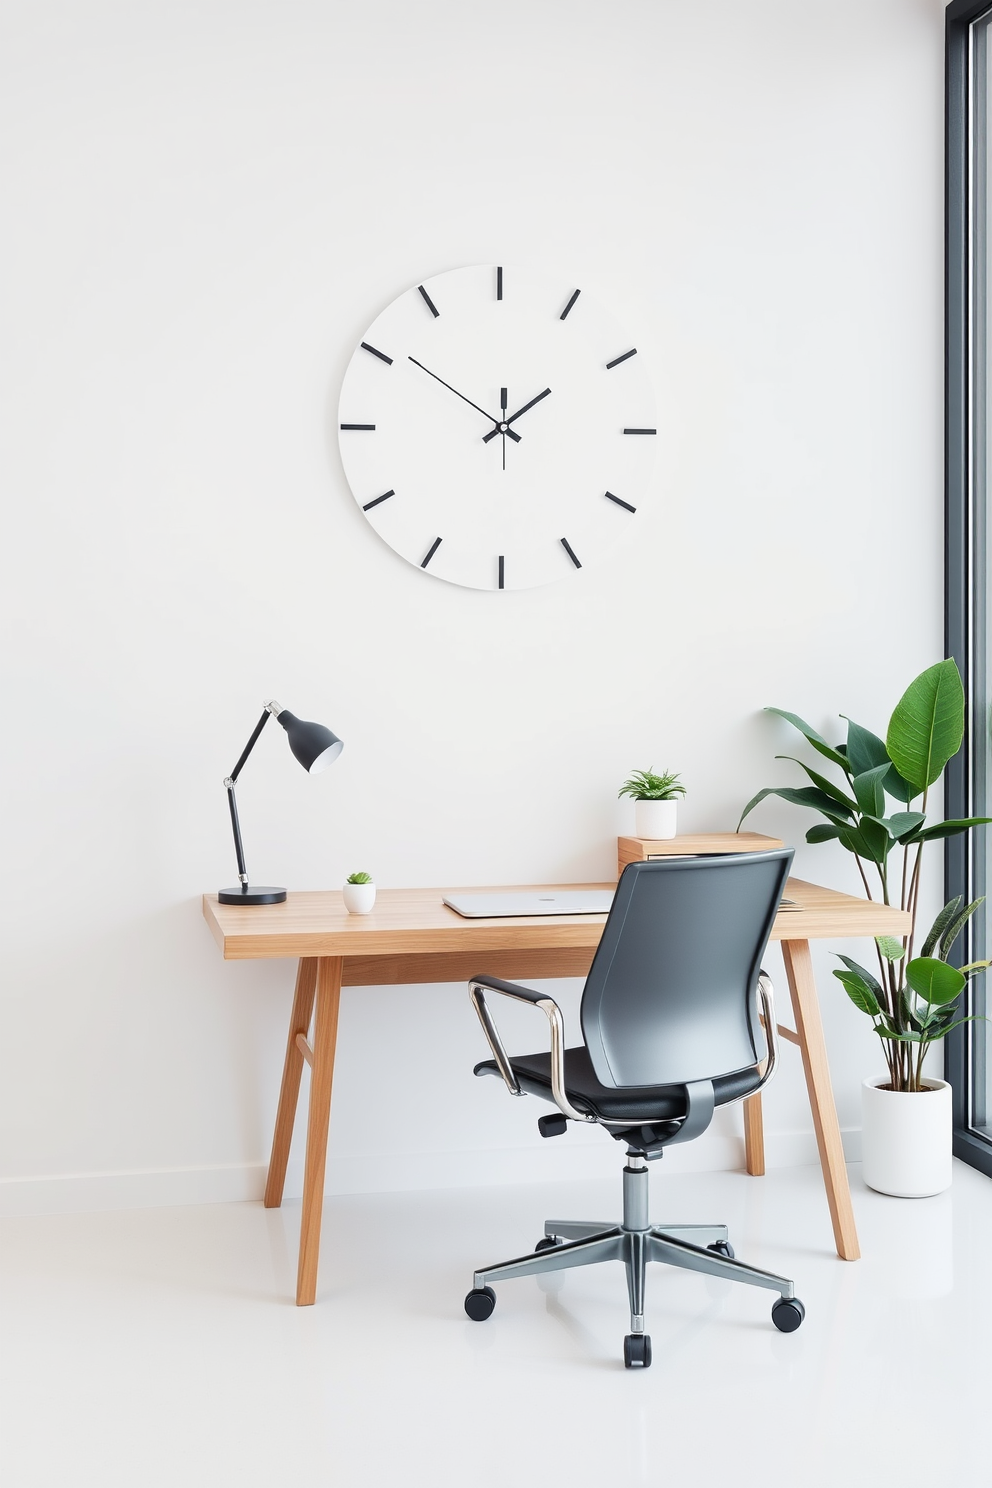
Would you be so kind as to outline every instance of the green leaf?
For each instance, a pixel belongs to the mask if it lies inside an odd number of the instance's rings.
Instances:
[[[984,901],[984,895],[964,908],[954,922],[943,934],[940,944],[940,956],[945,960],[958,936],[971,917]]]
[[[872,991],[875,996],[882,1004],[885,1000],[885,995],[882,986],[872,973],[851,958],[843,954],[835,953],[848,969],[862,979]]]
[[[909,805],[919,791],[901,776],[893,764],[885,777],[885,790],[891,797]]]
[[[915,1011],[904,988],[899,995],[899,1005],[903,1023],[907,1025],[912,1032],[922,1032],[924,1021]]]
[[[846,818],[839,815],[840,808],[826,793],[813,787],[803,787],[795,788],[784,787],[780,788],[766,788],[759,792],[745,807],[738,824],[738,829],[745,818],[758,803],[770,795],[775,795],[788,802],[820,811],[830,820],[842,825],[846,825]]]
[[[919,956],[908,962],[906,969],[906,978],[913,991],[928,1003],[942,1005],[955,999],[965,987],[966,979],[959,970],[936,958]]]
[[[979,960],[968,964],[960,968],[963,975],[970,979],[971,976],[976,975],[992,966],[992,961],[988,960]]]
[[[842,829],[838,824],[816,824],[806,832],[806,841],[811,844],[816,844],[839,837]]]
[[[789,760],[798,764],[806,773],[814,785],[832,797],[845,814],[849,816],[855,813],[858,809],[857,802],[849,797],[846,793],[827,778],[815,771],[807,764],[795,757],[784,755],[776,755],[776,759]]]
[[[859,1010],[868,1015],[874,1017],[878,1016],[881,1010],[876,999],[871,990],[862,977],[850,971],[834,970],[833,975],[842,982],[850,999]]]
[[[860,809],[864,814],[876,818],[882,818],[885,810],[885,800],[882,780],[889,767],[888,762],[853,776],[852,786]]]
[[[943,1028],[938,1037],[943,1038],[947,1036],[953,1030],[971,1021],[989,1021],[982,1015],[971,1015],[961,1018],[957,1021]],[[937,1039],[931,1039],[930,1042],[935,1042]]]
[[[938,914],[923,944],[920,954],[924,958],[929,957],[936,946],[940,937],[959,911],[963,902],[963,895],[958,895],[947,903]]]
[[[915,834],[910,840],[924,842],[957,835],[974,827],[992,822],[992,818],[980,817],[973,817],[965,819],[953,819],[936,824]]]
[[[891,817],[882,819],[882,823],[893,838],[900,842],[910,837],[926,819],[924,814],[919,812],[894,812]]]
[[[873,862],[884,862],[889,850],[891,840],[885,828],[869,818],[863,817],[858,828],[846,828],[839,833],[839,841],[850,851]]]
[[[900,960],[905,954],[905,948],[902,942],[891,936],[876,937],[876,945],[884,958],[893,962]]]
[[[848,728],[846,754],[855,775],[865,773],[881,766],[890,767],[891,761],[883,741],[868,730],[848,719]]]
[[[939,779],[950,758],[957,753],[963,738],[965,699],[960,675],[953,659],[947,659],[927,669],[911,683],[895,708],[890,721],[886,741],[887,754],[904,779],[922,791]]]
[[[767,707],[763,710],[783,718],[804,735],[808,742],[822,755],[841,767],[849,775],[853,773],[845,755],[838,750],[831,747],[821,735],[797,715],[774,707]]]

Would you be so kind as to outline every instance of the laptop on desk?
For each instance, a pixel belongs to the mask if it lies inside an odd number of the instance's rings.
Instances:
[[[613,890],[562,890],[545,892],[534,891],[459,893],[443,896],[443,903],[461,916],[467,918],[536,917],[563,915],[605,915],[609,913],[614,895]],[[783,898],[779,908],[784,911],[799,911],[803,906],[794,900]]]
[[[528,917],[584,914],[607,915],[612,905],[614,890],[568,890],[455,893],[443,897],[443,903],[464,918]]]

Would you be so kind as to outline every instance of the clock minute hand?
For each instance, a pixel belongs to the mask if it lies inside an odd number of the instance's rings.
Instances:
[[[494,425],[493,435],[500,432],[500,422],[464,395],[459,392],[412,356],[408,356],[408,359],[479,412]],[[504,431],[516,442],[520,442],[520,436],[508,428]]]
[[[519,438],[509,426],[523,414],[550,394],[552,389],[547,388],[520,408],[508,419],[503,423],[499,425],[483,438],[483,442],[488,442],[498,433],[505,431],[511,438]]]

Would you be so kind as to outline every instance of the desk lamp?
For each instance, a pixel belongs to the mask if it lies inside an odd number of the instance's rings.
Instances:
[[[238,866],[239,886],[219,891],[219,903],[255,905],[283,903],[288,896],[285,888],[268,886],[250,889],[245,863],[235,795],[235,783],[270,715],[276,717],[286,731],[292,752],[301,765],[312,775],[320,773],[338,757],[344,745],[328,728],[316,723],[300,720],[273,700],[265,703],[262,715],[230,776],[223,781],[227,791]]]

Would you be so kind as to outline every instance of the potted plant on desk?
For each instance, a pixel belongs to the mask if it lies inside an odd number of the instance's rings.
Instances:
[[[635,800],[635,835],[641,839],[663,840],[675,837],[677,828],[677,813],[678,797],[685,797],[686,791],[676,773],[664,772],[659,775],[650,770],[639,770],[632,773],[619,790],[619,797],[629,796]]]
[[[881,937],[876,940],[877,972],[841,955],[843,968],[834,972],[856,1007],[869,1018],[882,1043],[887,1073],[863,1081],[863,1174],[870,1187],[892,1195],[914,1197],[938,1193],[951,1184],[951,1091],[946,1082],[923,1074],[927,1051],[970,1017],[961,1012],[961,997],[970,979],[991,965],[978,960],[959,968],[948,963],[956,941],[983,900],[964,905],[960,896],[944,906],[914,957],[922,855],[926,843],[957,835],[992,819],[979,817],[926,824],[927,794],[961,746],[964,728],[965,695],[955,662],[948,659],[927,669],[911,683],[891,716],[885,741],[848,719],[846,742],[833,746],[795,714],[769,707],[799,731],[817,753],[842,773],[839,782],[791,756],[812,783],[798,788],[773,787],[760,790],[745,807],[740,822],[769,794],[818,811],[824,820],[807,830],[808,843],[836,840],[853,855],[868,898],[897,904],[911,915],[911,930],[905,938]]]
[[[368,872],[360,871],[350,874],[343,887],[343,896],[346,909],[351,914],[362,915],[370,913],[374,906],[376,895],[376,886]]]

